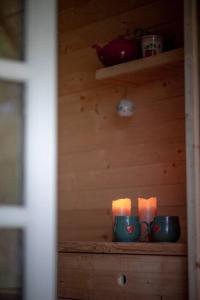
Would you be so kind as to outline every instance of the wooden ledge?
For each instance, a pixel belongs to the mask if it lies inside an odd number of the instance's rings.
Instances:
[[[182,243],[128,243],[106,242],[88,242],[70,241],[68,242],[60,243],[58,248],[59,253],[91,253],[114,254],[135,254],[139,255],[139,254],[143,255],[145,254],[150,255],[154,255],[187,256],[187,248],[186,244]]]
[[[109,67],[102,68],[96,71],[96,80],[110,80],[118,82],[124,82],[135,84],[142,84],[148,81],[158,80],[163,77],[169,76],[173,76],[178,73],[183,73],[184,52],[183,48],[181,48],[165,52],[152,56],[138,59]]]

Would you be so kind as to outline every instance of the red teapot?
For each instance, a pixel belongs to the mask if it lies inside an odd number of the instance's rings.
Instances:
[[[96,44],[91,47],[96,48],[97,54],[101,62],[106,66],[111,66],[117,64],[123,63],[137,58],[140,56],[140,48],[139,41],[135,39],[136,40],[129,40],[124,37],[120,37],[111,41],[103,47],[100,47],[100,46]]]

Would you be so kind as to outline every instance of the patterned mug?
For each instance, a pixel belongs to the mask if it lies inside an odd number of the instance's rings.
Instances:
[[[115,241],[120,242],[135,242],[139,240],[140,239],[141,229],[141,223],[145,223],[148,226],[145,222],[140,222],[138,216],[132,216],[134,215],[130,216],[115,216],[113,231],[114,233]]]
[[[177,216],[156,216],[150,226],[150,231],[151,241],[156,242],[177,242],[180,237],[181,232],[180,229],[179,217]]]

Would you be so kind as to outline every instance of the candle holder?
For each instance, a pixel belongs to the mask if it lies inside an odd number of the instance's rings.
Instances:
[[[150,224],[153,220],[154,218],[157,214],[157,198],[155,197],[151,197],[147,199],[143,198],[138,198],[138,214],[140,221],[148,223],[150,227]],[[144,242],[146,242],[150,241],[150,231],[143,223],[142,225],[141,232],[141,236],[140,240]]]

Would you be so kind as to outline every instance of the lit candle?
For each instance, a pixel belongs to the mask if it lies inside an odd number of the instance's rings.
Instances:
[[[112,203],[112,212],[113,220],[114,222],[114,217],[117,216],[130,216],[131,214],[131,199],[126,198],[124,199],[113,200]]]
[[[152,197],[147,199],[143,198],[138,198],[138,215],[141,221],[145,221],[149,223],[150,223],[157,214],[157,199],[156,197]]]
[[[157,198],[155,197],[151,197],[147,199],[143,198],[138,198],[138,215],[140,219],[140,221],[144,221],[148,223],[150,223],[154,218],[157,214]],[[142,239],[144,240],[148,240],[147,235],[147,229],[143,223],[142,226]]]

